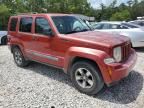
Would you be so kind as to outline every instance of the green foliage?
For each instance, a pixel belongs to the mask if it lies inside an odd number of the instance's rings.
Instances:
[[[9,14],[9,9],[7,8],[8,7],[3,4],[0,4],[0,16],[4,16]]]
[[[112,4],[109,5],[111,6],[106,6],[102,4],[101,7],[101,9],[97,10],[95,10],[95,14],[94,15],[96,19],[96,20],[100,21],[105,20],[134,20],[138,17],[140,16],[144,16],[144,0],[130,0],[125,4],[123,3],[118,6],[116,6],[116,0],[114,0]],[[141,2],[138,2],[139,1]]]
[[[0,23],[3,22],[4,18],[4,16],[9,17],[9,15],[14,15],[20,13],[34,12],[43,13],[76,13],[88,15],[92,15],[93,14],[93,10],[89,3],[88,4],[87,0],[0,0],[0,4],[3,4],[1,5],[0,6],[0,17],[1,21]],[[5,20],[3,24],[3,25],[7,25],[8,19],[7,21]],[[6,17],[5,19],[7,19]]]
[[[3,4],[0,4],[0,29],[6,29],[8,19],[9,13],[9,8],[7,8],[7,6]]]
[[[140,0],[129,0],[126,5],[123,3],[118,6],[115,4],[117,4],[117,0],[113,0],[113,2],[108,6],[103,5],[105,4],[101,4],[101,9],[95,9],[91,7],[90,3],[86,2],[89,0],[0,0],[0,25],[6,26],[8,22],[8,17],[19,13],[35,12],[42,13],[71,13],[82,14],[95,17],[97,21],[106,20],[125,20],[136,19],[136,17],[140,16],[144,16],[144,0],[141,0],[141,2],[137,2]]]
[[[117,12],[111,16],[113,17],[110,18],[110,20],[115,21],[127,21],[131,19],[130,12],[128,10],[124,10],[120,12]]]

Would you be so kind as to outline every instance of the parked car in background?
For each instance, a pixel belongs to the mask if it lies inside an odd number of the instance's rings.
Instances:
[[[98,93],[105,85],[109,86],[114,84],[114,83],[119,81],[128,76],[131,70],[134,66],[137,58],[136,53],[131,47],[130,39],[122,35],[121,37],[117,36],[113,36],[112,34],[96,32],[91,30],[87,24],[80,19],[70,15],[64,14],[27,14],[23,15],[14,16],[10,17],[8,28],[8,44],[11,52],[12,52],[15,62],[19,67],[23,67],[28,65],[29,61],[35,61],[62,69],[69,75],[75,87],[81,92],[91,95]]]
[[[0,44],[5,45],[7,44],[7,31],[0,31]]]
[[[124,22],[102,22],[98,23],[94,28],[95,28],[95,31],[99,31],[106,32],[114,34],[117,34],[129,37],[130,38],[132,43],[132,47],[144,47],[144,30],[140,28],[139,27],[139,26],[132,24]]]
[[[123,23],[130,28],[139,28],[143,30],[144,30],[144,26],[142,26],[129,22],[125,22],[127,23]]]
[[[130,21],[130,23],[132,23],[138,25],[142,27],[144,27],[144,20],[133,20],[135,21]]]

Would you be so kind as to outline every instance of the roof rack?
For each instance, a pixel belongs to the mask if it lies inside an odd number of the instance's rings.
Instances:
[[[19,13],[16,15],[22,15],[33,14],[37,14],[37,12],[31,12],[29,13]]]

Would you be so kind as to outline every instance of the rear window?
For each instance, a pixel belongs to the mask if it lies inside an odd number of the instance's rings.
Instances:
[[[20,21],[20,26],[19,31],[22,32],[26,32],[30,33],[32,28],[32,19],[33,21],[32,17],[22,17]]]
[[[16,27],[18,19],[16,18],[12,18],[10,24],[10,31],[16,31]]]

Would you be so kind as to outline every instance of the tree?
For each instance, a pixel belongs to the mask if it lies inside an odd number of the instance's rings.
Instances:
[[[130,14],[128,10],[124,10],[120,12],[117,12],[111,16],[113,17],[110,18],[110,20],[115,21],[127,21],[131,19],[131,18]]]
[[[8,19],[9,13],[9,8],[6,8],[8,7],[3,4],[0,4],[0,29],[6,29]]]
[[[135,19],[139,16],[144,16],[144,8],[143,10],[144,4],[144,0],[138,1],[140,0],[130,0],[126,3],[128,4],[123,3],[118,6],[115,4],[117,4],[117,0],[113,0],[113,2],[108,6],[103,5],[105,4],[101,4],[101,9],[96,9],[92,8],[89,2],[86,2],[89,0],[0,0],[0,12],[2,13],[0,17],[0,19],[5,19],[5,25],[7,24],[8,18],[10,15],[14,15],[20,13],[28,13],[32,12],[45,13],[73,13],[82,14],[95,17],[97,21],[106,20],[122,20]],[[5,16],[7,18],[2,18]],[[0,24],[3,21],[1,20]]]

